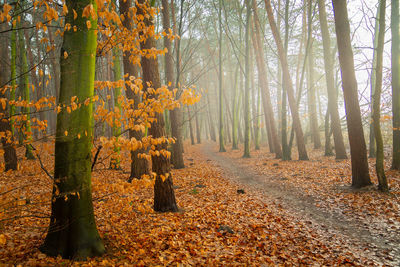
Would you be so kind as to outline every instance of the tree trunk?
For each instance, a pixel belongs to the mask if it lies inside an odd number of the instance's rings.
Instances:
[[[392,40],[391,55],[392,77],[392,102],[393,124],[393,150],[392,169],[400,170],[400,48],[400,44],[399,40],[400,36],[399,29],[399,1],[395,0],[391,0],[391,28]]]
[[[11,26],[12,24],[11,41],[11,56],[10,61],[11,75],[10,80],[11,78],[11,88],[9,101],[15,101],[15,97],[17,85],[16,80],[17,79],[16,72],[17,47],[17,31],[15,26],[13,25],[16,25],[12,20]],[[16,108],[14,104],[10,104],[10,121],[11,131],[14,138],[15,136],[15,120],[14,115],[15,117]]]
[[[373,51],[372,67],[371,71],[370,80],[371,87],[370,94],[370,99],[371,115],[370,113],[371,119],[369,125],[369,158],[375,158],[376,156],[376,148],[373,117],[374,116],[373,112],[374,106],[374,98],[376,82],[377,62],[377,52],[379,29],[379,24],[380,8],[378,8],[377,11],[376,15],[374,32]]]
[[[337,103],[337,95],[334,78],[334,74],[332,58],[331,49],[330,38],[326,16],[325,5],[325,0],[318,0],[319,16],[322,36],[323,46],[324,60],[324,64],[326,76],[327,91],[328,97],[328,109],[330,114],[331,122],[331,126],[333,131],[334,143],[335,147],[336,159],[347,159],[346,150],[344,144],[339,115]]]
[[[211,113],[210,106],[209,94],[206,94],[207,100],[207,109],[209,124],[210,128],[210,132],[211,140],[215,142],[216,142],[216,138],[215,125],[214,125]]]
[[[234,76],[234,88],[232,115],[232,150],[237,150],[238,148],[238,111],[237,113],[238,106],[238,83],[239,67],[236,67],[236,68]]]
[[[131,152],[131,172],[128,181],[131,182],[134,178],[139,179],[146,174],[150,174],[150,165],[147,159],[138,157],[138,155],[145,152],[144,149],[139,149]],[[124,73],[129,75],[126,78],[128,81],[130,76],[138,77],[138,67],[130,61],[131,53],[130,51],[125,51],[123,55],[123,59]],[[128,18],[132,15],[129,15],[129,11],[132,6],[132,0],[119,0],[120,8],[120,13],[124,15],[125,18]],[[137,109],[140,102],[141,101],[139,93],[135,94],[135,93],[129,85],[126,89],[126,95],[128,99],[134,99],[134,105],[133,109]],[[143,136],[143,133],[139,131],[135,131],[130,129],[129,132],[129,138],[134,138],[137,140],[141,140]],[[130,31],[133,29],[132,20],[126,19],[121,22],[125,28]]]
[[[315,61],[314,63],[313,46],[312,26],[313,20],[313,14],[312,10],[313,10],[312,0],[308,0],[308,35],[310,39],[309,43],[308,62],[308,92],[307,90],[308,95],[309,113],[311,134],[315,150],[321,148],[321,142],[320,138],[319,129],[318,119],[316,107],[317,103],[315,93],[316,95],[316,89],[314,85],[314,67]]]
[[[196,138],[197,144],[201,144],[201,133],[199,121],[199,113],[198,109],[197,104],[194,105],[195,109],[195,118],[196,134]]]
[[[293,119],[293,126],[295,130],[297,143],[298,148],[299,160],[308,160],[308,157],[304,141],[304,137],[303,132],[301,126],[300,118],[297,105],[295,99],[293,86],[289,70],[287,59],[281,39],[280,34],[277,29],[271,5],[270,0],[265,0],[265,3],[269,22],[277,47],[281,65],[282,66],[284,85],[286,88],[290,107]]]
[[[173,186],[172,175],[170,171],[170,159],[163,154],[154,154],[151,156],[152,160],[152,169],[156,174],[154,189],[154,210],[159,212],[178,211]],[[153,88],[160,88],[161,86],[160,76],[158,66],[158,61],[154,58],[142,57],[141,62],[143,73],[143,81],[146,91],[149,82]],[[156,121],[152,122],[148,133],[154,138],[161,138],[165,136],[164,121],[163,115],[157,112],[156,117]],[[156,43],[154,37],[148,37],[145,41],[140,44],[142,50],[150,50],[156,48]],[[138,15],[144,15],[146,10],[149,8],[149,3],[145,0],[138,0],[137,3]],[[166,142],[155,146],[156,150],[165,150],[168,148]],[[150,27],[154,25],[151,19],[144,19],[144,23],[146,27]]]
[[[121,114],[121,105],[119,99],[121,92],[121,87],[115,87],[113,91],[114,107],[114,118],[113,122],[112,131],[113,136],[118,139],[121,134],[121,123],[119,118]],[[117,47],[113,47],[112,51],[113,61],[113,67],[114,81],[116,82],[122,79],[121,70],[120,53],[120,49]],[[116,169],[116,170],[121,168],[120,163],[120,153],[121,147],[115,143],[113,150],[113,154],[110,160],[110,169]]]
[[[331,136],[329,120],[330,116],[329,109],[329,107],[326,111],[324,128],[325,132],[325,156],[333,156],[334,154],[332,150],[331,141]]]
[[[57,116],[57,126],[55,156],[55,169],[50,224],[46,238],[40,249],[43,253],[52,256],[60,255],[64,258],[77,259],[83,259],[103,254],[105,250],[96,227],[92,202],[91,185],[91,153],[93,134],[93,104],[91,103],[69,113],[64,108]],[[60,104],[69,105],[72,96],[76,96],[83,101],[93,96],[94,89],[95,60],[97,41],[97,36],[93,28],[89,30],[86,25],[87,18],[82,18],[82,11],[89,4],[93,5],[96,13],[97,7],[95,0],[83,0],[77,1],[67,0],[66,5],[70,11],[75,10],[78,16],[75,20],[73,12],[69,12],[66,17],[66,23],[70,23],[72,27],[77,26],[77,31],[65,31],[60,61],[61,71]],[[90,18],[92,27],[96,27],[97,19]],[[68,53],[68,58],[63,57],[64,52]]]
[[[263,60],[264,53],[262,44],[261,39],[259,19],[258,18],[256,1],[254,0],[253,1],[254,28],[255,37],[253,41],[253,46],[255,51],[258,70],[259,80],[259,86],[261,87],[263,96],[262,98],[264,110],[264,115],[268,118],[264,119],[269,122],[269,129],[271,133],[271,140],[273,148],[277,158],[282,158],[282,150],[278,138],[277,130],[272,105],[270,91],[267,78],[267,73],[265,64]]]
[[[16,150],[14,144],[12,143],[14,139],[11,133],[11,129],[9,117],[8,106],[3,107],[3,105],[0,105],[0,132],[7,134],[5,135],[11,137],[8,142],[6,137],[2,137],[1,141],[4,154],[5,171],[12,170],[17,170],[18,164]],[[6,61],[0,60],[0,69],[3,71],[0,71],[0,85],[4,85],[8,78],[7,76],[9,72],[9,68],[5,62]],[[0,55],[2,59],[6,59],[8,56],[8,48],[4,41],[0,45]],[[7,94],[1,90],[0,93],[0,98],[8,98]],[[0,27],[3,31],[7,26],[4,22]]]
[[[358,188],[369,185],[371,184],[368,166],[366,147],[363,129],[362,125],[360,108],[358,99],[357,84],[355,74],[353,54],[351,46],[350,33],[350,29],[347,10],[347,5],[346,1],[338,0],[332,0],[334,9],[335,24],[341,71],[343,92],[345,101],[346,114],[350,147],[352,168],[352,186]]]
[[[249,101],[250,85],[250,68],[249,64],[250,50],[250,42],[249,38],[251,9],[250,0],[246,0],[246,5],[247,9],[246,13],[245,36],[245,84],[244,88],[245,92],[244,99],[244,111],[243,109],[244,119],[245,132],[244,139],[244,151],[243,158],[250,158],[250,105]]]
[[[185,167],[184,165],[182,145],[182,112],[180,108],[173,109],[169,112],[171,124],[171,129],[172,135],[175,139],[175,143],[172,146],[172,154],[171,158],[172,164],[175,169],[180,169]],[[165,66],[166,82],[172,91],[172,84],[174,84],[174,72],[172,48],[171,40],[166,36],[164,38],[164,47],[168,50],[165,56]],[[168,0],[162,0],[162,4],[163,24],[164,31],[168,31],[170,28],[170,20],[169,5]]]
[[[193,131],[192,119],[192,115],[190,111],[190,107],[188,105],[187,107],[188,120],[189,128],[189,132],[191,141],[191,145],[195,145],[194,130]]]
[[[30,89],[29,76],[27,58],[25,45],[24,30],[19,28],[18,32],[19,44],[19,48],[21,60],[20,71],[20,82],[19,87],[21,91],[22,98],[28,103],[30,103]],[[24,136],[25,148],[25,157],[28,159],[35,159],[32,151],[32,147],[30,144],[32,141],[32,132],[30,118],[30,106],[22,107],[22,111],[26,118],[23,122],[23,126],[20,133]],[[17,23],[17,27],[21,28],[21,23]],[[23,5],[22,1],[20,4]]]
[[[219,22],[219,41],[218,39],[219,47],[219,152],[226,152],[224,139],[223,114],[223,82],[222,61],[222,4],[221,0],[219,0],[218,18]]]
[[[377,19],[379,19],[379,30],[376,55],[377,53],[376,64],[376,82],[374,95],[373,108],[373,117],[374,131],[376,139],[376,145],[377,149],[376,158],[376,171],[379,185],[378,186],[379,190],[384,192],[388,192],[389,190],[384,168],[384,153],[383,140],[380,125],[380,102],[382,87],[382,74],[383,54],[385,34],[385,20],[386,0],[381,0],[379,3],[379,15]]]

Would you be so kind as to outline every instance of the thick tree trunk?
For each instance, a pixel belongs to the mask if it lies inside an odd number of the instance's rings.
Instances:
[[[273,148],[277,158],[282,158],[282,150],[278,138],[277,130],[272,105],[270,91],[267,78],[267,73],[265,64],[263,60],[263,56],[264,54],[261,39],[259,20],[258,18],[256,1],[254,0],[253,1],[254,27],[255,37],[253,41],[254,50],[255,50],[259,79],[259,84],[262,90],[262,98],[264,110],[264,115],[268,118],[264,119],[269,122],[269,128],[271,135],[271,140]]]
[[[156,174],[154,189],[154,210],[159,212],[178,211],[173,186],[172,175],[170,171],[170,159],[162,154],[154,154],[151,156],[152,160],[152,169]],[[154,88],[160,88],[161,86],[160,76],[159,72],[157,59],[153,58],[142,57],[141,61],[143,73],[143,80],[146,90],[148,82]],[[156,117],[156,121],[152,123],[148,133],[154,138],[160,138],[165,136],[164,121],[163,115],[157,112]],[[148,50],[154,49],[156,45],[154,37],[148,37],[145,41],[140,43],[141,49]],[[145,0],[138,0],[137,3],[138,14],[146,14],[142,5],[146,5],[146,9],[149,8],[149,3]],[[167,150],[167,144],[163,143],[155,146],[156,150]],[[153,22],[149,19],[144,19],[144,24],[148,27],[153,26]]]
[[[182,111],[179,107],[169,112],[171,124],[171,128],[172,136],[176,140],[174,144],[172,144],[172,154],[171,159],[173,167],[176,169],[184,168],[183,152],[182,147],[183,147],[182,140]],[[171,41],[166,35],[164,38],[164,47],[168,50],[165,56],[165,64],[166,82],[172,91],[172,84],[174,84],[174,68],[173,63],[172,46]],[[168,31],[170,28],[170,20],[169,5],[168,0],[162,0],[162,4],[163,8],[162,10],[163,18],[163,25],[164,31]]]
[[[331,125],[333,132],[334,143],[335,147],[336,159],[347,159],[346,150],[344,144],[339,115],[337,103],[337,95],[335,86],[333,66],[331,50],[330,38],[326,16],[325,5],[325,0],[318,0],[319,16],[322,36],[324,57],[324,64],[326,76],[326,80],[328,97],[328,108],[330,115],[331,121]]]
[[[271,5],[270,0],[265,0],[265,2],[269,23],[276,43],[281,64],[283,73],[284,86],[286,87],[290,107],[293,119],[293,125],[296,135],[297,144],[298,148],[299,160],[308,160],[308,157],[304,141],[304,137],[301,125],[298,109],[294,95],[294,91],[292,81],[289,70],[287,59],[281,39],[280,34],[277,29]]]
[[[384,151],[382,134],[380,126],[380,102],[382,87],[382,82],[383,54],[385,34],[385,22],[386,0],[381,0],[379,3],[379,35],[374,37],[378,39],[377,43],[376,60],[376,81],[374,93],[373,98],[373,117],[374,131],[376,139],[376,145],[377,149],[376,158],[376,171],[379,185],[378,186],[379,190],[384,192],[388,192],[389,190],[384,168]]]
[[[358,188],[372,184],[371,183],[368,166],[366,146],[362,124],[360,108],[358,99],[357,84],[355,74],[353,54],[351,46],[350,33],[350,27],[348,17],[346,1],[338,0],[332,0],[334,8],[335,25],[339,55],[339,59],[341,70],[343,94],[344,94],[348,132],[351,153],[352,173],[352,186]]]
[[[144,175],[150,175],[150,165],[147,159],[139,157],[138,155],[145,152],[144,149],[139,149],[131,152],[131,172],[128,181],[131,182],[134,178],[139,179]],[[125,51],[123,55],[123,59],[124,73],[129,75],[126,78],[128,81],[130,76],[138,77],[138,66],[134,64],[130,61],[131,54],[130,51]],[[120,13],[124,15],[125,18],[128,18],[133,15],[129,15],[129,11],[132,6],[132,0],[119,0],[120,8]],[[139,93],[135,94],[135,93],[129,85],[126,89],[126,95],[128,99],[134,99],[134,109],[137,109],[140,102],[141,101]],[[129,132],[129,138],[134,138],[137,140],[141,140],[143,136],[143,133],[139,131],[135,131],[130,129]],[[129,31],[133,30],[132,20],[126,19],[122,21],[123,26]]]
[[[399,25],[399,0],[391,0],[391,28],[392,40],[391,55],[392,77],[392,102],[393,124],[393,150],[392,169],[400,170],[400,45],[399,38],[400,40]]]
[[[54,184],[51,208],[50,224],[46,238],[40,249],[43,253],[52,256],[60,255],[64,258],[77,259],[83,259],[103,254],[105,249],[97,231],[92,203],[91,186],[91,153],[93,134],[93,103],[85,105],[70,113],[64,109],[57,115],[57,131],[56,135]],[[75,10],[78,15],[76,20],[72,12],[68,12],[65,22],[77,27],[77,31],[65,31],[61,55],[67,52],[69,56],[60,58],[61,71],[60,104],[69,105],[72,96],[76,96],[82,101],[93,96],[94,89],[95,60],[97,41],[97,36],[94,30],[97,24],[97,19],[90,18],[92,29],[87,29],[86,22],[88,18],[82,18],[82,11],[89,4],[93,5],[96,13],[97,6],[95,0],[83,0],[77,1],[67,0],[66,5],[70,11]]]

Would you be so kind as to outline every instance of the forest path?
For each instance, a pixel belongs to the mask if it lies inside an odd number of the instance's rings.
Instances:
[[[207,143],[202,146],[201,151],[207,158],[215,163],[215,167],[221,169],[226,178],[232,181],[248,187],[252,190],[256,190],[261,191],[268,202],[272,201],[286,210],[289,216],[293,216],[298,220],[311,224],[319,229],[318,233],[323,235],[331,241],[342,244],[347,243],[349,248],[353,253],[356,251],[362,256],[369,258],[379,265],[400,266],[400,233],[395,233],[384,230],[390,227],[383,222],[373,220],[366,222],[354,216],[344,214],[338,211],[317,207],[313,197],[307,196],[298,188],[281,182],[281,178],[260,174],[246,166],[240,164],[240,160],[231,159],[216,151],[215,143]]]

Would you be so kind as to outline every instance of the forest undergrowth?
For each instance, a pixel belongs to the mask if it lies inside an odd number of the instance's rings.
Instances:
[[[0,174],[0,205],[1,209],[0,250],[0,264],[7,266],[57,266],[120,266],[137,265],[141,266],[192,265],[274,265],[279,264],[300,265],[375,265],[376,263],[351,249],[351,244],[328,238],[314,226],[293,216],[273,199],[267,199],[258,191],[224,177],[223,171],[201,152],[204,145],[192,146],[185,145],[185,169],[173,170],[175,193],[180,209],[179,213],[156,213],[152,211],[152,182],[146,181],[128,183],[129,155],[123,154],[122,170],[108,170],[107,156],[110,151],[102,150],[92,178],[94,205],[97,225],[107,250],[106,255],[83,262],[48,257],[37,250],[46,235],[50,212],[52,181],[41,168],[38,160],[32,161],[26,160],[20,161],[20,170]],[[240,151],[231,151],[223,154],[234,162],[248,166],[261,173],[282,178],[281,183],[291,183],[317,199],[319,204],[333,209],[339,207],[346,213],[354,213],[358,216],[383,217],[397,226],[399,222],[399,182],[397,173],[388,172],[391,194],[385,195],[371,188],[361,192],[354,192],[346,187],[350,182],[350,171],[349,160],[337,162],[332,158],[323,158],[317,153],[313,153],[309,162],[296,161],[288,162],[273,159],[264,151],[252,151],[253,159],[241,159]],[[53,153],[51,144],[43,144],[38,149],[43,165],[50,173],[53,168]]]

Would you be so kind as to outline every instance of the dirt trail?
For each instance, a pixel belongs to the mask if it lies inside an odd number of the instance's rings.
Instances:
[[[330,239],[338,239],[338,241],[347,243],[350,250],[354,253],[369,258],[379,265],[400,266],[400,234],[382,230],[386,228],[386,225],[382,225],[383,222],[367,222],[361,220],[338,212],[317,207],[313,198],[309,196],[305,196],[301,190],[293,186],[288,185],[281,182],[279,177],[274,177],[261,175],[234,160],[224,156],[224,154],[216,152],[213,144],[207,143],[202,148],[202,152],[220,168],[228,179],[261,191],[266,199],[271,200],[280,205],[292,216],[307,223],[311,223],[315,227],[325,236]],[[378,225],[371,225],[371,223],[380,224]],[[375,229],[380,229],[380,231],[374,230]]]

